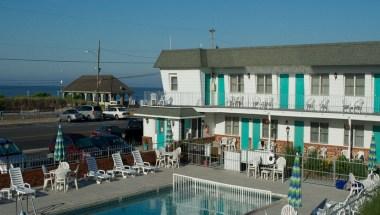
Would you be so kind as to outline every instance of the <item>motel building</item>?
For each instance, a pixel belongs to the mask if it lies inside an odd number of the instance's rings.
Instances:
[[[218,143],[222,137],[234,138],[236,150],[254,150],[269,146],[280,152],[286,144],[291,144],[299,150],[304,152],[313,147],[317,150],[323,148],[327,149],[327,157],[335,157],[344,154],[353,158],[362,154],[367,160],[372,135],[374,134],[377,148],[380,149],[380,42],[359,42],[355,43],[345,43],[255,47],[207,49],[163,50],[154,66],[160,70],[163,92],[146,92],[142,106],[134,115],[143,117],[144,141],[151,143],[153,148],[162,148],[166,146],[166,135],[169,127],[175,141],[204,138]],[[377,150],[377,160],[380,161],[380,150]]]

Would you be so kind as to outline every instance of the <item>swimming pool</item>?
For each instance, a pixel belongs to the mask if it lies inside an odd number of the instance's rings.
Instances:
[[[263,206],[265,205],[257,205],[244,203],[235,199],[229,198],[228,193],[222,193],[217,196],[211,196],[207,194],[199,194],[184,198],[178,198],[178,194],[173,194],[172,186],[158,190],[148,192],[134,196],[123,198],[120,200],[115,200],[94,206],[73,211],[64,214],[72,215],[76,214],[97,215],[107,215],[130,214],[142,214],[146,215],[161,214],[175,215],[180,214],[199,214],[215,214],[219,215],[228,214],[243,214]],[[280,199],[272,196],[272,202]]]

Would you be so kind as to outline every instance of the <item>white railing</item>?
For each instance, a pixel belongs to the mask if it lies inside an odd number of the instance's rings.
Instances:
[[[207,105],[206,105],[204,95],[198,92],[145,92],[144,96],[144,100],[141,101],[141,105],[159,106],[207,106],[230,107],[235,107],[259,109],[278,109],[293,110],[317,112],[359,113],[380,113],[380,102],[375,102],[374,97],[356,96],[343,96],[329,95],[325,96],[311,95],[288,95],[285,97],[278,94],[264,94],[242,93],[233,93],[225,92],[224,101],[218,101],[217,95],[211,96]]]
[[[224,168],[225,170],[240,171],[240,166],[241,156],[240,152],[224,151]]]
[[[191,211],[194,215],[195,210],[202,211],[206,211],[219,214],[243,214],[258,208],[266,206],[272,203],[272,192],[270,191],[251,188],[228,184],[202,179],[177,174],[173,174],[173,200],[177,207],[177,211],[181,211],[182,214],[185,211]]]

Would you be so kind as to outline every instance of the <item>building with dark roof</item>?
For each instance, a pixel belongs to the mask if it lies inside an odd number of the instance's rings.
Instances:
[[[367,159],[371,142],[375,141],[376,147],[380,149],[380,41],[360,42],[252,47],[207,49],[163,50],[153,66],[160,69],[163,91],[146,93],[142,109],[136,111],[136,115],[144,117],[144,139],[152,142],[155,148],[165,147],[168,143],[166,136],[171,133],[175,141],[191,138],[206,138],[217,142],[227,137],[232,144],[227,148],[239,150],[273,150],[281,152],[286,146],[292,146],[302,152],[315,150],[323,157],[336,157],[342,155],[349,159],[356,158]],[[181,117],[181,112],[192,115],[188,118]],[[376,159],[380,162],[380,152]]]
[[[121,99],[121,103],[123,103],[123,99],[126,95],[130,96],[134,92],[128,86],[118,79],[111,75],[99,75],[99,85],[97,86],[97,75],[83,75],[69,84],[63,88],[64,96],[78,96],[87,101],[97,102],[96,98],[99,98],[99,104],[107,104],[108,102],[115,101],[118,95]]]

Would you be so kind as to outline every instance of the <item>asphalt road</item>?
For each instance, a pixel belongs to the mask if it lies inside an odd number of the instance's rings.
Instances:
[[[14,125],[0,126],[0,137],[8,138],[14,141],[22,150],[31,151],[46,151],[49,143],[54,140],[54,138],[57,133],[58,123],[39,123],[20,125]],[[114,120],[112,121],[86,122],[66,123],[61,123],[62,131],[68,133],[78,133],[88,135],[97,127],[101,125],[108,125],[110,124],[119,126],[125,128],[126,126],[126,120],[120,120],[118,121]]]

